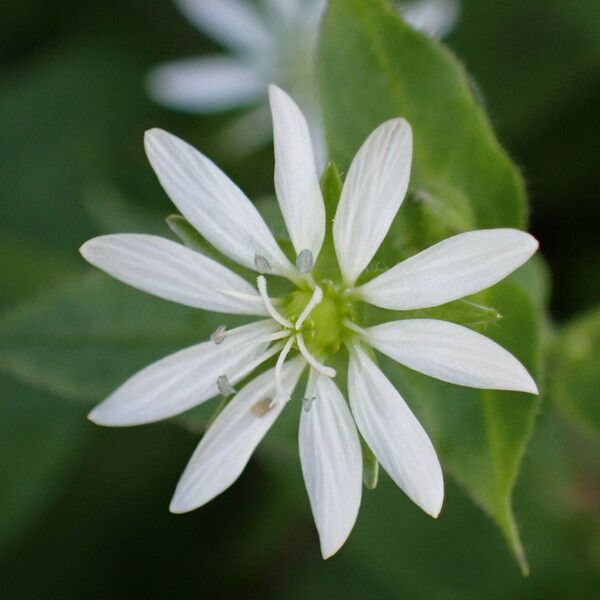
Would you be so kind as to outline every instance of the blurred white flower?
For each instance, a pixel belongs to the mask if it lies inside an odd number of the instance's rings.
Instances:
[[[158,67],[149,76],[149,91],[158,102],[179,110],[201,113],[221,112],[233,109],[247,109],[223,131],[223,140],[229,151],[242,155],[254,151],[268,142],[271,128],[266,97],[268,84],[274,82],[288,90],[300,105],[308,121],[319,169],[324,166],[326,157],[324,135],[315,87],[313,70],[319,22],[326,4],[325,0],[261,0],[257,3],[247,0],[175,0],[182,12],[192,24],[223,46],[229,53],[176,60]],[[418,0],[408,3],[398,3],[399,10],[409,24],[433,37],[443,37],[454,25],[458,15],[458,0]]]
[[[457,22],[460,10],[459,0],[413,0],[415,1],[404,3],[396,3],[400,12],[408,24],[429,36],[436,39],[442,39],[453,29]]]
[[[375,361],[370,347],[417,371],[448,382],[473,387],[538,392],[535,383],[517,359],[493,341],[465,327],[436,319],[403,319],[367,326],[358,319],[360,302],[398,311],[440,305],[492,286],[522,264],[536,251],[537,243],[528,233],[510,229],[475,231],[454,236],[406,260],[358,287],[355,283],[377,252],[403,200],[409,183],[412,155],[412,131],[405,119],[393,119],[380,125],[362,145],[348,170],[330,234],[334,248],[322,249],[328,227],[307,124],[297,105],[280,89],[271,85],[270,98],[274,130],[276,194],[296,257],[294,265],[281,249],[253,204],[217,166],[185,142],[159,129],[146,132],[146,152],[162,186],[186,219],[222,254],[246,268],[258,271],[256,286],[211,258],[164,238],[137,234],[107,235],[87,241],[80,250],[89,262],[128,284],[165,299],[208,311],[259,316],[259,321],[229,330],[220,325],[209,340],[171,355],[139,371],[89,414],[97,424],[118,426],[143,424],[172,417],[220,394],[233,397],[211,425],[183,473],[171,503],[172,512],[186,512],[203,505],[229,487],[239,477],[255,449],[289,401],[303,371],[308,368],[308,379],[300,411],[299,450],[303,474],[325,559],[335,553],[347,539],[356,519],[361,499],[363,466],[358,430],[386,472],[417,505],[435,518],[441,510],[444,492],[442,471],[430,438]],[[339,280],[318,279],[318,259],[324,253],[338,260]],[[279,298],[269,298],[267,278],[273,276],[288,278],[290,290]],[[330,361],[347,361],[348,406]],[[235,387],[271,358],[276,364],[236,391]]]

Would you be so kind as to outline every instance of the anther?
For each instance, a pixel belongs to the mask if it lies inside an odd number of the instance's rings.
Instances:
[[[222,375],[217,378],[217,386],[220,394],[225,397],[235,394],[237,391],[231,384],[226,376],[227,375]]]
[[[250,410],[257,417],[261,417],[270,411],[274,404],[272,398],[265,398],[253,404]]]
[[[304,397],[302,400],[303,407],[304,411],[308,413],[312,407],[312,403],[316,400],[316,396],[312,396],[310,397]]]
[[[268,296],[267,285],[266,278],[262,275],[257,276],[257,288],[269,315],[282,326],[290,329],[294,328],[293,324],[276,310]]]
[[[254,259],[254,265],[257,271],[262,274],[266,274],[271,272],[272,270],[271,266],[268,260],[263,255],[255,254]]]
[[[310,314],[315,307],[317,305],[322,301],[323,297],[323,292],[320,287],[316,287],[310,300],[305,307],[296,322],[295,327],[298,332],[306,319]]]
[[[217,345],[219,345],[224,341],[227,336],[226,325],[221,325],[210,335],[210,340]]]
[[[308,249],[303,249],[297,256],[296,263],[296,267],[301,274],[307,274],[311,272],[313,268],[314,264],[314,258],[312,252]]]

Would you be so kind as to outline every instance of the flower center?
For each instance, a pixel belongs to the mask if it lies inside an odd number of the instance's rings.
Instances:
[[[352,304],[344,296],[344,290],[326,280],[318,285],[323,291],[321,302],[313,306],[308,315],[301,324],[301,329],[306,345],[312,353],[318,356],[325,357],[336,353],[342,345],[347,332],[344,321],[353,318],[354,310]],[[283,312],[291,322],[297,323],[315,296],[311,290],[297,290],[290,293],[283,301],[281,307]]]

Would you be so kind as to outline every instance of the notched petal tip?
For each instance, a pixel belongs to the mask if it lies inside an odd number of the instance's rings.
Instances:
[[[193,508],[189,508],[179,502],[176,496],[174,496],[169,505],[169,512],[173,514],[184,514],[193,510]]]
[[[514,239],[515,243],[520,243],[523,250],[529,252],[529,257],[533,255],[539,248],[539,241],[532,235],[528,232],[517,229],[500,229],[496,230],[489,230],[492,231],[501,231],[510,232],[514,235]]]
[[[529,374],[527,374],[527,379],[524,383],[522,388],[519,390],[515,390],[535,395],[539,395],[539,390],[537,384]]]
[[[351,532],[351,528],[345,536],[341,539],[335,541],[334,543],[330,542],[322,542],[321,540],[320,547],[321,552],[323,560],[328,560],[340,551],[345,544],[349,537]]]
[[[155,144],[159,144],[163,141],[172,138],[176,137],[171,134],[163,129],[157,127],[153,127],[144,131],[144,147],[147,155],[151,152]]]
[[[515,358],[518,367],[519,367],[514,384],[509,387],[505,387],[506,391],[522,392],[535,395],[539,395],[539,389],[534,379],[522,363]]]
[[[326,549],[321,546],[321,551],[322,557],[325,561],[329,559],[336,554],[340,550],[343,545],[343,543],[339,545],[338,545],[334,548],[330,550]]]
[[[106,419],[106,415],[102,415],[104,411],[101,408],[101,404],[90,411],[87,416],[87,419],[96,425],[101,426],[114,426],[118,424],[110,421],[110,419]]]
[[[540,244],[538,240],[532,235],[530,233],[526,233],[526,234],[529,239],[531,243],[532,248],[536,251],[539,249]]]
[[[418,504],[425,513],[435,519],[437,519],[440,514],[443,507],[445,492],[445,488],[443,472],[438,459],[438,472],[432,477],[436,480],[426,497],[422,498],[422,501]]]
[[[84,259],[89,262],[90,252],[92,244],[91,245],[92,240],[88,240],[79,247],[79,252]]]
[[[276,95],[277,94],[283,94],[287,95],[280,87],[273,83],[268,84],[268,92],[270,100],[272,100],[272,96]]]
[[[156,136],[163,135],[170,135],[166,131],[158,127],[152,127],[144,131],[144,140],[148,140]]]
[[[111,418],[111,410],[105,410],[101,403],[88,413],[87,419],[96,425],[104,427],[130,427],[142,423],[132,422],[114,417],[114,413]]]
[[[437,519],[439,516],[443,507],[444,497],[444,487],[442,482],[442,486],[440,494],[438,498],[436,498],[431,507],[426,511],[432,518]]]

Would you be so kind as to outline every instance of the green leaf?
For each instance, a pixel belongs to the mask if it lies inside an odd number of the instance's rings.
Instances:
[[[82,411],[53,396],[41,393],[0,374],[0,456],[0,479],[2,483],[2,492],[0,496],[0,552],[4,552],[8,545],[27,529],[31,522],[53,497],[60,492],[66,474],[74,465],[86,441],[86,422]]]
[[[387,119],[403,116],[411,123],[414,136],[414,152],[411,188],[433,196],[440,201],[456,204],[456,197],[464,196],[478,227],[514,226],[523,227],[526,222],[526,199],[523,181],[518,171],[498,143],[484,112],[474,97],[465,71],[455,57],[442,46],[408,27],[391,7],[381,0],[331,0],[323,25],[319,57],[319,80],[331,157],[343,170],[347,168],[356,151],[372,130]],[[457,221],[467,223],[462,215]]]
[[[445,47],[408,27],[384,0],[331,0],[323,25],[319,55],[319,80],[331,157],[344,170],[371,131],[387,119],[404,116],[413,127],[414,149],[410,193],[369,271],[391,265],[438,240],[467,229],[491,227],[524,227],[528,213],[522,176],[500,146],[484,112],[472,92],[470,81],[461,64]],[[524,394],[472,390],[435,381],[385,360],[381,362],[426,425],[447,468],[466,488],[471,496],[492,516],[507,539],[524,572],[527,564],[511,510],[511,494],[538,407],[538,399]],[[483,324],[487,334],[509,349],[535,373],[538,367],[540,320],[538,316],[541,301],[534,301],[532,292],[516,282],[506,282],[478,296],[476,302],[490,309],[492,324]],[[440,317],[444,315],[454,307],[439,307]],[[496,311],[503,317],[496,325]]]
[[[576,319],[561,330],[555,342],[554,353],[555,368],[551,376],[551,397],[560,409],[596,439],[600,439],[600,404],[598,397],[600,386],[600,305]]]
[[[511,497],[525,448],[531,435],[540,399],[529,394],[465,388],[444,383],[414,372],[387,359],[381,359],[382,367],[417,414],[432,438],[444,466],[466,489],[471,496],[495,521],[510,545],[524,573],[529,570],[512,511]],[[513,353],[535,375],[538,369],[539,355],[539,328],[537,310],[532,300],[519,284],[508,280],[487,291],[485,295],[488,304],[495,306],[504,317],[498,324],[487,328],[486,335]]]
[[[19,62],[19,69],[0,79],[0,120],[3,125],[0,140],[0,194],[4,201],[0,205],[2,225],[17,235],[33,238],[40,245],[71,251],[94,234],[94,227],[82,204],[82,190],[101,173],[113,173],[122,170],[130,177],[135,170],[137,157],[142,155],[141,119],[146,119],[151,106],[139,82],[146,67],[141,68],[135,52],[123,52],[106,42],[105,32],[99,28],[93,32],[69,37],[69,43],[61,43],[59,39],[45,52],[32,55],[30,60]],[[132,139],[137,140],[138,155],[128,151]]]
[[[155,209],[135,204],[110,182],[101,181],[87,187],[85,192],[83,203],[89,215],[103,232],[112,234],[117,233],[140,233],[158,235],[164,235],[167,231],[162,220],[162,213]]]
[[[239,319],[192,309],[158,299],[114,281],[103,274],[94,273],[72,281],[56,291],[29,303],[7,314],[0,322],[0,366],[25,382],[46,389],[63,396],[87,401],[100,399],[135,372],[149,363],[186,346],[204,341],[220,323],[235,324]]]
[[[77,262],[74,257],[70,257],[60,252],[31,242],[10,232],[0,231],[0,278],[2,282],[0,293],[0,311],[7,309],[10,305],[22,300],[27,297],[40,292],[47,286],[63,279],[77,272]]]
[[[486,103],[503,138],[519,144],[529,144],[542,131],[546,131],[557,123],[558,127],[564,127],[565,107],[572,106],[574,100],[581,102],[590,92],[591,74],[600,59],[600,38],[597,27],[600,17],[600,4],[595,0],[579,0],[575,3],[558,0],[529,0],[525,2],[482,2],[478,0],[462,0],[463,7],[459,26],[451,36],[451,45],[467,63],[485,92]],[[505,35],[511,31],[511,42],[514,49],[518,48],[519,61],[507,48]]]

